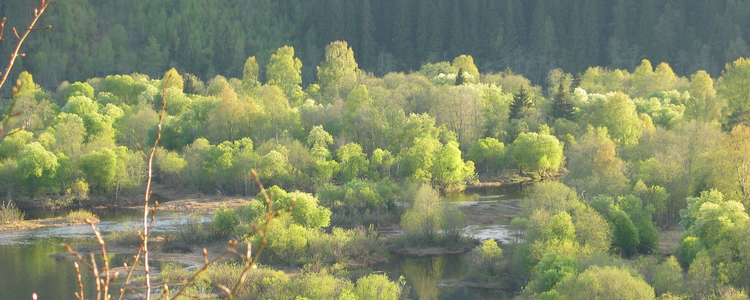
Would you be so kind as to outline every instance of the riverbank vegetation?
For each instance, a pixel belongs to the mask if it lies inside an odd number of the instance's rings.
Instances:
[[[471,55],[459,55],[450,61],[431,61],[412,72],[375,74],[361,70],[353,49],[346,41],[328,43],[316,67],[317,80],[303,86],[303,64],[292,46],[279,47],[262,65],[254,55],[233,66],[238,72],[208,77],[173,68],[160,75],[166,64],[148,65],[153,72],[114,75],[109,72],[48,88],[35,84],[33,69],[19,73],[12,100],[20,114],[4,111],[8,128],[19,130],[0,142],[0,190],[3,218],[22,219],[14,205],[129,205],[143,189],[147,160],[140,152],[160,139],[153,155],[154,180],[165,187],[215,196],[236,195],[250,199],[244,206],[219,208],[208,223],[199,216],[189,216],[164,246],[175,251],[221,239],[244,237],[263,223],[264,235],[248,239],[251,245],[263,247],[262,266],[247,286],[250,295],[358,298],[380,288],[394,297],[403,296],[404,281],[375,274],[350,277],[345,273],[383,259],[382,249],[460,245],[474,245],[463,235],[467,216],[458,209],[440,202],[441,194],[462,191],[480,177],[556,179],[535,183],[509,226],[523,238],[514,246],[485,242],[471,257],[476,269],[466,279],[486,282],[503,281],[502,288],[521,292],[521,298],[681,298],[748,297],[750,266],[747,253],[750,195],[750,93],[750,59],[739,58],[712,75],[703,70],[679,77],[667,62],[654,66],[645,58],[631,69],[587,68],[576,75],[554,68],[541,86],[509,69],[496,73],[480,73]],[[246,267],[226,264],[200,274],[222,285],[231,285],[225,275],[241,273]],[[661,247],[659,231],[685,229],[673,249]],[[168,267],[162,278],[179,284],[192,274],[177,267]],[[113,236],[113,244],[141,244],[137,231]],[[381,239],[376,230],[398,224],[404,235]],[[216,286],[197,282],[189,288],[197,294],[217,293]],[[294,276],[271,268],[288,267],[298,271]],[[162,123],[159,116],[163,99],[167,103]],[[70,220],[92,217],[80,213]],[[267,199],[260,186],[269,186]]]

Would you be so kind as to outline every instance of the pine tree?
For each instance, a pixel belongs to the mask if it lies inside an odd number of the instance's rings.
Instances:
[[[522,86],[519,91],[514,97],[514,101],[510,107],[510,119],[520,119],[526,110],[531,107],[532,103],[530,96],[526,92],[523,86]]]
[[[554,119],[563,118],[570,120],[573,116],[573,105],[570,100],[568,92],[564,87],[562,82],[561,82],[555,95],[551,106],[552,111],[551,114]]]

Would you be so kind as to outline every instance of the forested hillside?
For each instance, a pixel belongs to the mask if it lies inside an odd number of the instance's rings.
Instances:
[[[55,25],[49,34],[32,36],[28,50],[29,55],[16,70],[31,72],[42,86],[51,89],[64,80],[71,82],[109,75],[139,72],[153,77],[172,67],[206,80],[218,74],[230,77],[240,77],[245,57],[256,56],[261,67],[265,66],[276,49],[285,45],[293,46],[303,64],[303,80],[305,84],[316,81],[315,67],[324,59],[324,46],[335,40],[346,40],[354,50],[361,69],[382,76],[389,72],[416,70],[424,63],[448,60],[461,54],[473,55],[480,72],[497,72],[509,68],[541,85],[548,71],[559,67],[575,75],[592,65],[632,71],[645,58],[655,63],[667,61],[677,74],[686,76],[702,69],[717,75],[725,64],[750,53],[750,5],[747,1],[649,0],[565,0],[559,1],[481,0],[310,0],[248,1],[168,0],[164,1],[124,0],[106,1],[68,0],[53,3],[42,22]],[[22,0],[7,0],[0,3],[0,16],[10,16],[8,25],[23,27],[34,3]],[[0,44],[0,57],[7,57],[10,44]]]
[[[10,135],[0,141],[0,198],[16,202],[60,206],[95,202],[108,206],[142,193],[147,160],[142,153],[160,137],[153,161],[155,181],[168,188],[209,195],[259,195],[252,169],[274,197],[267,205],[286,211],[277,221],[265,216],[262,194],[243,207],[218,209],[206,232],[222,237],[245,235],[260,221],[271,227],[265,256],[270,261],[308,269],[351,260],[369,261],[380,247],[373,230],[336,228],[387,224],[402,228],[404,234],[388,243],[418,247],[461,243],[466,217],[458,208],[439,204],[441,194],[460,191],[480,180],[540,180],[516,206],[509,228],[524,238],[508,246],[487,242],[471,254],[472,272],[466,278],[516,292],[529,299],[595,299],[748,298],[744,291],[750,289],[750,215],[750,60],[745,38],[750,6],[743,1],[634,1],[478,1],[279,1],[117,1],[108,2],[57,1],[42,24],[52,23],[57,30],[35,33],[6,97],[18,114],[8,114],[8,104],[2,110]],[[29,7],[20,1],[4,1],[0,14]],[[333,295],[314,299],[337,298],[342,289],[312,282],[310,286],[330,288]],[[672,232],[671,246],[659,244],[662,231]],[[296,286],[273,280],[271,287]],[[163,122],[159,122],[163,99],[166,104]]]

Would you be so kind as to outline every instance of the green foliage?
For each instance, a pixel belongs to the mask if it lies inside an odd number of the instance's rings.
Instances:
[[[222,204],[220,208],[216,210],[212,221],[214,226],[220,234],[228,234],[233,232],[235,227],[239,224],[239,222],[235,211],[231,209],[227,208],[226,204]]]
[[[168,88],[175,88],[180,91],[184,91],[184,85],[185,85],[183,77],[179,74],[175,68],[171,68],[163,74],[162,81],[167,85],[162,87]],[[169,104],[172,105],[172,103],[170,100]]]
[[[728,117],[728,127],[733,127],[733,125],[740,123],[747,124],[748,120],[748,112],[750,112],[750,91],[746,88],[750,82],[750,59],[744,58],[740,58],[730,64],[728,63],[719,80],[720,89],[718,91],[719,96],[727,100],[728,105],[724,114]]]
[[[526,112],[530,109],[533,103],[532,102],[530,95],[528,95],[524,87],[522,85],[519,91],[514,95],[513,102],[510,107],[510,116],[509,114],[510,119],[519,119],[523,117]]]
[[[83,117],[88,114],[95,113],[99,111],[99,107],[97,103],[90,98],[85,96],[73,96],[68,99],[68,101],[62,109],[63,112],[77,115]]]
[[[260,86],[259,79],[259,67],[257,62],[255,56],[250,56],[252,57],[248,57],[244,64],[242,80],[243,86],[244,84],[245,89],[251,90]]]
[[[90,84],[83,82],[75,82],[69,86],[65,92],[64,98],[66,102],[73,96],[83,96],[90,99],[94,99],[94,88]]]
[[[561,118],[570,120],[573,118],[574,108],[573,104],[570,99],[569,92],[565,88],[563,82],[560,82],[559,86],[551,104],[551,116],[556,119]]]
[[[115,180],[117,176],[117,165],[118,161],[117,156],[111,149],[102,149],[101,150],[81,156],[78,161],[79,168],[83,173],[87,183],[89,183],[91,190],[97,193],[105,193],[110,191],[115,185]]]
[[[289,207],[293,204],[291,215],[292,220],[297,224],[307,228],[314,228],[327,227],[330,223],[330,217],[331,213],[329,209],[318,205],[318,199],[311,194],[297,191],[289,193],[274,185],[266,190],[269,195],[273,195],[273,208],[276,209]],[[263,198],[263,194],[258,194],[259,199]]]
[[[569,276],[578,276],[577,261],[572,257],[563,255],[553,249],[544,254],[542,258],[537,265],[535,265],[532,271],[533,276],[531,281],[527,286],[524,292],[529,293],[543,294],[549,292],[556,292],[553,288],[557,283]]]
[[[333,222],[336,223],[346,220],[364,225],[392,217],[393,210],[395,209],[395,197],[399,191],[399,187],[392,182],[388,181],[372,182],[374,181],[354,179],[341,186],[336,186],[330,183],[325,185],[318,190],[316,194],[323,206],[331,208],[332,214]]]
[[[401,225],[404,229],[405,240],[408,244],[417,245],[424,245],[444,243],[454,243],[458,241],[465,216],[457,209],[450,210],[439,203],[440,196],[437,191],[427,184],[422,184],[419,189],[415,192],[411,208],[404,213],[401,218]]]
[[[400,299],[402,289],[405,283],[404,282],[403,277],[397,282],[390,281],[386,275],[382,274],[371,274],[357,280],[355,289],[354,290],[354,294],[358,299],[367,300],[395,300]]]
[[[607,127],[607,132],[615,143],[626,145],[633,145],[637,143],[644,125],[642,120],[638,116],[635,104],[628,95],[621,92],[616,92],[603,95],[597,94],[589,94],[583,96],[581,112],[583,112],[578,119],[581,124],[590,124],[594,127]]]
[[[294,106],[301,105],[304,97],[304,93],[301,88],[302,78],[301,73],[302,63],[299,58],[294,57],[294,48],[290,46],[285,46],[278,49],[276,54],[272,54],[268,65],[266,74],[269,85],[277,85],[283,90],[286,96]],[[248,80],[252,81],[252,75],[248,75],[251,77]]]
[[[476,82],[479,77],[479,72],[474,62],[474,58],[470,55],[461,55],[453,59],[452,66],[455,68],[459,69],[459,71],[466,72],[469,76],[463,81],[472,83]],[[459,85],[457,79],[456,85]],[[462,73],[460,76],[464,76]]]
[[[522,170],[543,176],[553,175],[557,173],[562,164],[564,159],[563,152],[563,145],[554,136],[547,134],[540,134],[532,132],[530,133],[520,133],[512,145],[512,151],[515,162]]]
[[[480,247],[471,255],[471,263],[473,275],[482,278],[492,279],[502,276],[507,263],[503,260],[503,249],[498,246],[497,242],[493,239],[489,239],[484,241]]]
[[[629,216],[621,210],[615,210],[611,213],[610,217],[614,225],[613,240],[613,245],[620,249],[620,250],[624,256],[629,257],[637,252],[637,248],[640,242],[637,228],[635,226]]]
[[[325,62],[321,63],[317,68],[317,72],[318,82],[324,91],[329,90],[339,93],[339,91],[347,94],[353,88],[357,78],[358,65],[354,57],[354,52],[345,41],[334,41],[325,47]]]
[[[369,163],[366,156],[362,151],[362,147],[355,143],[349,143],[339,148],[336,153],[339,161],[340,178],[341,182],[347,182],[367,174]]]
[[[433,181],[446,192],[453,192],[465,190],[465,184],[472,181],[475,174],[474,162],[470,161],[465,162],[461,156],[461,152],[458,143],[452,141],[445,144],[437,154],[437,158],[432,167],[431,172],[433,176]]]
[[[560,295],[569,299],[655,299],[654,289],[650,286],[642,279],[634,276],[625,269],[610,266],[604,267],[592,266],[578,276],[571,276],[567,277],[554,288]]]
[[[86,224],[88,220],[95,223],[99,221],[98,216],[91,212],[83,209],[80,209],[75,211],[71,211],[65,218],[68,223],[75,224]]]
[[[683,277],[683,271],[677,260],[674,256],[671,256],[664,261],[658,264],[654,269],[652,284],[657,295],[662,295],[667,294],[678,295],[682,295]]]
[[[484,172],[499,172],[505,161],[505,151],[506,153],[505,144],[494,138],[488,137],[480,140],[469,149],[469,153],[466,157],[481,167]]]
[[[572,212],[576,207],[580,207],[582,204],[578,198],[574,190],[557,181],[542,181],[535,184],[532,189],[520,203],[521,211],[519,215],[529,217],[534,211],[541,210],[546,211],[552,214],[556,214],[560,212],[567,211]]]
[[[11,201],[3,201],[0,205],[0,222],[5,223],[9,223],[18,222],[24,220],[25,214]]]
[[[18,161],[18,167],[19,175],[23,178],[35,179],[52,178],[55,174],[59,165],[57,158],[54,154],[47,150],[37,142],[33,142],[24,146]]]
[[[16,86],[18,87],[16,91],[18,95],[33,92],[40,87],[34,82],[33,75],[26,71],[24,71],[19,74],[16,82]]]
[[[0,161],[4,160],[9,158],[18,159],[26,145],[30,143],[33,139],[33,133],[24,130],[16,133],[3,139],[0,145]]]
[[[685,114],[686,118],[708,122],[714,122],[719,120],[722,115],[722,111],[725,107],[726,103],[724,99],[717,96],[717,92],[714,86],[714,81],[706,71],[701,70],[690,76],[689,96],[685,103]]]

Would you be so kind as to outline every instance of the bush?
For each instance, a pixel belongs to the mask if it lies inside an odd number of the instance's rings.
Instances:
[[[642,279],[638,277],[634,277],[628,270],[620,268],[608,266],[605,267],[593,266],[577,276],[567,276],[553,288],[564,298],[571,299],[655,299],[654,289],[650,286]]]
[[[220,236],[219,232],[212,222],[203,222],[203,215],[197,214],[191,214],[184,218],[183,218],[177,227],[177,231],[175,235],[178,241],[188,244],[201,244],[206,243]]]
[[[67,222],[74,224],[83,224],[87,223],[87,219],[94,223],[99,222],[99,218],[93,213],[89,211],[81,209],[81,210],[72,211],[65,218]]]
[[[398,300],[405,283],[402,275],[398,282],[391,282],[386,275],[380,274],[371,274],[357,280],[356,287],[354,293],[358,299],[367,300]]]
[[[231,288],[236,284],[244,267],[243,265],[234,263],[218,263],[210,266],[205,272],[201,273],[186,291],[186,298],[194,297],[203,298],[217,294],[223,295],[222,291],[214,287],[217,285],[221,285]],[[244,283],[239,289],[235,297],[242,299],[251,295],[260,298],[264,296],[263,292],[264,288],[263,283],[268,279],[274,279],[279,278],[286,279],[286,275],[281,271],[276,271],[266,267],[261,267],[248,273]],[[171,294],[175,293],[196,273],[187,271],[182,264],[168,263],[163,266],[159,275],[159,279],[164,283],[169,285]]]
[[[411,208],[401,217],[401,225],[404,229],[405,233],[404,238],[407,244],[420,244],[424,245],[433,244],[451,244],[459,242],[462,233],[466,216],[461,211],[456,208],[447,208],[439,203],[440,197],[437,191],[427,184],[425,184],[420,187],[415,196]]]
[[[505,264],[503,260],[503,250],[498,245],[496,241],[492,239],[489,239],[484,241],[481,247],[472,253],[471,258],[472,269],[475,277],[488,278],[498,277],[498,276],[502,275]]]
[[[129,223],[126,227],[121,230],[115,231],[111,233],[107,239],[108,244],[112,244],[121,246],[132,247],[136,247],[141,246],[142,240],[138,234],[139,230],[138,227],[132,227]]]
[[[16,222],[24,220],[24,213],[18,208],[15,205],[11,200],[7,202],[3,202],[0,206],[0,222],[6,223],[11,222]]]
[[[360,225],[366,225],[393,219],[395,215],[394,211],[395,205],[394,197],[398,190],[398,186],[392,182],[387,180],[376,182],[368,180],[355,179],[341,186],[337,186],[332,184],[327,184],[323,187],[319,189],[316,196],[320,199],[321,205],[330,208],[332,212],[332,223],[337,224]]]
[[[327,263],[331,264],[340,263],[344,264],[349,263],[369,263],[377,260],[376,256],[379,249],[377,242],[375,230],[368,231],[361,227],[349,230],[335,227],[330,235],[318,230],[308,230],[307,238],[308,242],[308,248],[305,256],[310,260],[306,263]]]

